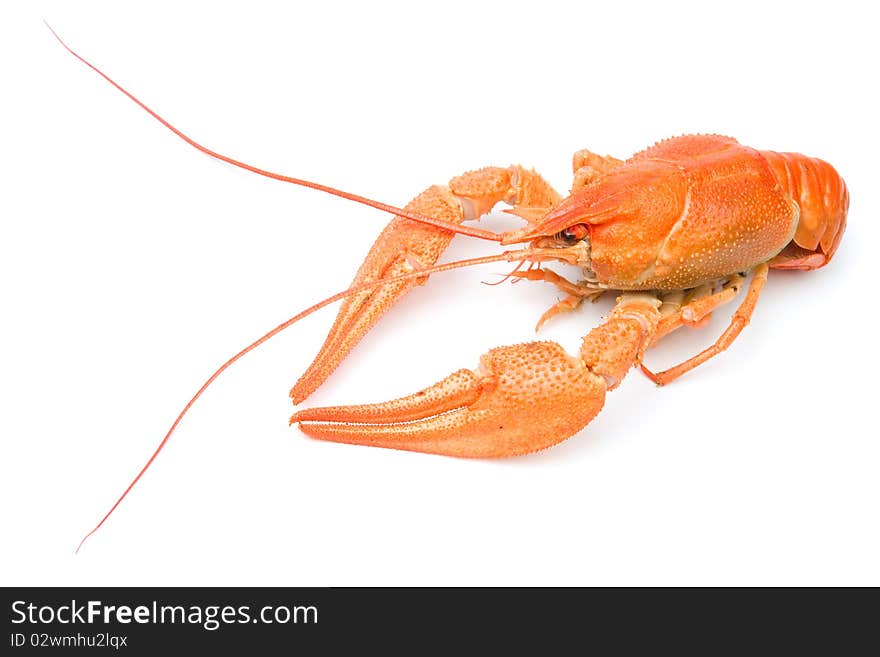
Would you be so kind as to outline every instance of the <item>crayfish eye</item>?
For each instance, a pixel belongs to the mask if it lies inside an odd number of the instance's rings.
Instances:
[[[560,239],[567,244],[573,244],[582,240],[588,236],[589,231],[586,224],[581,223],[574,225],[563,230],[558,235],[559,239]]]

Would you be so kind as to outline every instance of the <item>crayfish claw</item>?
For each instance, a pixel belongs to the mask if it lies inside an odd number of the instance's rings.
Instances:
[[[478,370],[460,370],[432,386],[410,396],[378,404],[307,409],[293,414],[291,424],[298,423],[303,432],[312,437],[329,441],[432,453],[460,457],[503,457],[531,453],[557,444],[582,429],[603,407],[606,386],[604,378],[592,372],[581,359],[571,356],[558,343],[534,342],[493,349],[482,357]]]

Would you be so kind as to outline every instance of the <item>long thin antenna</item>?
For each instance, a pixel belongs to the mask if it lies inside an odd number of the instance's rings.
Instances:
[[[484,229],[456,224],[402,209],[358,195],[317,183],[269,171],[240,161],[212,150],[197,142],[170,123],[98,68],[67,45],[48,23],[44,21],[47,27],[63,47],[71,54],[98,74],[177,136],[198,150],[214,158],[265,177],[317,190],[425,224],[431,225],[461,234],[497,242],[501,241],[500,235]]]
[[[285,329],[318,310],[347,296],[365,290],[374,289],[401,281],[424,277],[428,275],[464,267],[501,261],[519,261],[540,253],[540,250],[535,251],[525,249],[452,262],[421,269],[406,274],[356,285],[320,301],[280,324],[235,354],[214,371],[182,409],[160,443],[146,463],[96,526],[83,537],[76,550],[76,554],[88,538],[100,529],[153,463],[191,407],[212,383],[230,366],[245,355]]]

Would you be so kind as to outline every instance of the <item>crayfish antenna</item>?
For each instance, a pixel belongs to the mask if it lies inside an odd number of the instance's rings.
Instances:
[[[497,281],[494,282],[482,281],[482,284],[489,286],[496,286],[500,285],[504,283],[516,275],[525,263],[525,259],[516,264],[513,270],[512,270]],[[518,282],[519,279],[515,279],[513,282]]]
[[[217,152],[199,143],[180,130],[153,110],[96,66],[83,57],[66,44],[48,23],[44,19],[44,23],[61,45],[73,56],[94,71],[178,137],[204,154],[237,167],[268,178],[316,190],[336,196],[415,221],[445,229],[456,233],[500,243],[501,236],[491,231],[469,226],[465,226],[433,218],[423,214],[404,210],[385,203],[318,183],[273,172],[248,164]]]
[[[115,511],[150,467],[168,442],[183,419],[198,399],[223,372],[241,358],[287,328],[324,307],[349,296],[367,290],[375,289],[405,281],[421,278],[428,275],[465,267],[502,261],[511,262],[527,258],[532,252],[526,249],[515,251],[508,251],[500,254],[456,261],[426,268],[405,274],[380,280],[358,284],[324,299],[278,325],[242,349],[216,369],[191,398],[177,416],[163,438],[146,463],[96,526],[83,536],[76,549],[75,554],[79,552],[86,540],[98,531]]]

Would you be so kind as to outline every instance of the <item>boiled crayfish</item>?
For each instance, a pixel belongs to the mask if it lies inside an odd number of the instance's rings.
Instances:
[[[844,231],[849,195],[841,176],[825,161],[797,154],[755,150],[721,135],[692,135],[665,140],[625,161],[581,151],[574,156],[574,186],[570,195],[562,199],[538,174],[519,167],[482,169],[453,179],[447,187],[432,187],[405,208],[454,223],[479,217],[503,200],[529,225],[500,235],[501,244],[530,243],[521,258],[532,262],[554,260],[581,266],[585,279],[574,283],[545,268],[513,272],[514,276],[554,283],[568,296],[546,313],[542,320],[610,290],[622,292],[606,322],[585,336],[579,355],[570,355],[554,342],[537,342],[494,349],[482,357],[478,370],[461,370],[415,395],[380,404],[299,410],[292,418],[306,434],[320,439],[468,457],[498,457],[528,453],[554,445],[582,429],[602,408],[606,391],[614,389],[633,365],[641,365],[644,351],[677,327],[701,325],[714,309],[734,298],[749,271],[754,273],[747,293],[725,333],[707,350],[669,370],[655,374],[642,365],[643,372],[658,384],[666,384],[727,348],[748,322],[770,268],[811,270],[825,265],[833,255]],[[348,297],[321,351],[290,394],[297,404],[317,388],[386,309],[418,282],[410,279]],[[452,233],[397,216],[378,239],[355,278],[354,285],[426,268],[435,262]]]
[[[621,293],[606,322],[586,334],[579,354],[571,355],[554,342],[536,342],[493,349],[483,356],[476,370],[460,369],[433,386],[406,397],[378,404],[314,408],[298,411],[290,418],[308,435],[324,440],[468,457],[513,456],[547,448],[580,431],[602,408],[606,391],[616,388],[634,364],[659,385],[668,383],[727,348],[748,323],[770,268],[814,270],[830,261],[843,235],[849,199],[845,182],[827,162],[798,154],[755,150],[721,135],[694,135],[664,140],[625,161],[584,151],[574,154],[574,188],[564,199],[541,176],[520,166],[483,168],[452,179],[448,185],[430,187],[402,209],[319,184],[266,171],[212,151],[191,139],[65,45],[76,56],[190,145],[228,163],[271,178],[324,191],[396,214],[370,250],[351,287],[286,321],[235,355],[214,372],[181,412],[147,464],[88,537],[98,529],[145,472],[196,399],[233,362],[291,324],[335,300],[345,300],[318,356],[289,393],[297,405],[315,391],[387,310],[416,285],[424,284],[432,273],[477,263],[500,261],[519,262],[511,276],[556,284],[567,296],[544,314],[540,322],[612,290]],[[752,272],[748,291],[724,333],[713,346],[677,366],[655,375],[642,364],[643,354],[663,336],[682,326],[701,326],[715,309],[733,299]],[[456,232],[526,249],[442,265],[434,265]],[[499,201],[512,205],[511,212],[526,220],[526,227],[499,234],[461,223],[487,214]],[[551,260],[580,266],[584,280],[572,282],[539,264]]]

